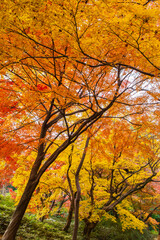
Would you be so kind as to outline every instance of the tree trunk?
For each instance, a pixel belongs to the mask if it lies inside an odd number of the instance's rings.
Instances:
[[[63,200],[61,201],[56,214],[57,217],[60,213],[61,209],[63,205],[63,204],[68,200],[64,198],[68,195],[64,195],[63,198]]]
[[[75,222],[74,227],[73,236],[72,240],[77,240],[78,229],[79,225],[79,205],[81,193],[81,191],[77,191],[77,194],[75,200]]]
[[[70,227],[70,226],[72,219],[74,208],[74,196],[71,201],[71,202],[68,215],[66,224],[63,230],[67,232]]]
[[[22,219],[25,212],[27,208],[28,204],[35,189],[38,184],[39,181],[37,180],[29,180],[27,184],[23,194],[19,203],[16,208],[16,209],[11,218],[10,224],[8,226],[2,238],[2,240],[15,240],[16,234]]]
[[[79,225],[79,205],[81,194],[81,189],[79,181],[79,174],[83,165],[83,164],[86,154],[89,143],[90,138],[88,135],[86,142],[82,157],[77,169],[75,176],[75,179],[77,191],[75,199],[75,222],[74,227],[73,236],[72,240],[77,240],[78,229]]]
[[[4,183],[2,186],[2,190],[1,191],[3,196],[6,196],[6,185]]]
[[[85,240],[89,240],[90,239],[90,235],[92,231],[96,226],[98,223],[99,222],[89,222],[86,218],[85,223],[85,225],[83,233],[84,237]]]

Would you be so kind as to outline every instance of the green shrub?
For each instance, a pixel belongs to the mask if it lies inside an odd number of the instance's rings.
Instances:
[[[10,208],[14,208],[14,202],[11,198],[10,195],[5,196],[5,197],[2,195],[0,195],[0,205],[5,206]]]
[[[92,235],[91,239],[94,240],[131,240],[149,240],[153,239],[153,235],[150,234],[149,231],[146,230],[145,229],[143,234],[141,233],[137,230],[133,229],[127,230],[123,232],[122,231],[120,223],[114,223],[110,221],[106,221],[104,220],[98,225],[97,226],[92,234]]]

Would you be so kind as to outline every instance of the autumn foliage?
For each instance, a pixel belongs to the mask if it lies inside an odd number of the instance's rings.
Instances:
[[[2,240],[14,240],[21,220],[29,204],[29,209],[38,211],[38,216],[42,217],[47,214],[53,202],[67,198],[72,208],[70,218],[75,211],[75,227],[72,239],[77,239],[78,218],[85,220],[84,234],[89,238],[90,232],[100,220],[102,216],[115,220],[108,211],[116,210],[121,220],[123,229],[129,228],[133,225],[141,230],[145,227],[143,222],[139,220],[138,214],[129,211],[130,195],[135,197],[136,193],[147,186],[150,182],[159,180],[159,111],[158,106],[159,102],[160,46],[160,1],[145,1],[89,0],[85,1],[79,0],[34,0],[8,1],[2,0],[0,4],[0,13],[2,17],[0,21],[0,86],[2,94],[0,98],[0,120],[2,127],[0,133],[0,154],[2,161],[2,173],[9,173],[3,176],[4,181],[14,175],[12,180],[18,189],[17,200],[19,202],[11,221]],[[129,219],[128,226],[125,220],[126,215]]]

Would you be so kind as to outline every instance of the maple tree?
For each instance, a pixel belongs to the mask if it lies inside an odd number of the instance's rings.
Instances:
[[[90,138],[90,143],[86,152],[85,141],[80,140],[64,152],[57,160],[50,170],[45,172],[40,181],[38,189],[34,194],[27,210],[37,212],[38,218],[47,216],[55,201],[60,201],[62,195],[70,201],[70,206],[67,223],[64,229],[67,230],[69,226],[73,212],[73,202],[75,198],[80,202],[80,218],[84,220],[86,224],[83,232],[89,237],[92,230],[103,217],[116,221],[116,218],[109,214],[110,210],[116,210],[122,222],[122,229],[131,228],[138,228],[141,232],[145,225],[139,219],[138,210],[134,213],[129,211],[131,203],[129,196],[134,193],[133,199],[138,200],[136,193],[142,189],[151,181],[156,181],[159,175],[159,163],[157,137],[153,137],[150,131],[152,128],[151,122],[149,125],[150,129],[142,127],[140,129],[132,128],[121,120],[120,122],[107,121],[105,128],[101,128],[99,134]],[[28,162],[22,164],[25,169],[19,168],[14,178],[14,184],[18,189],[17,202],[19,201],[20,195],[23,190],[28,177]],[[77,188],[77,168],[78,170],[81,163],[81,170],[79,173],[79,183]],[[52,214],[57,212],[59,206],[52,208]],[[77,194],[78,188],[81,195],[81,201]],[[148,197],[143,194],[144,201]],[[146,211],[143,205],[141,211]],[[103,130],[107,131],[106,135],[103,134]],[[152,205],[148,201],[148,207]],[[129,220],[125,220],[126,214]],[[82,166],[82,159],[84,162]]]
[[[106,0],[72,1],[50,0],[42,1],[34,0],[8,1],[2,0],[0,4],[0,12],[2,17],[0,21],[1,30],[0,39],[0,58],[1,86],[2,90],[11,84],[10,95],[3,94],[5,106],[10,106],[15,111],[8,112],[8,116],[5,120],[2,113],[2,135],[4,139],[15,139],[16,144],[24,147],[24,156],[34,152],[34,161],[29,167],[30,175],[22,196],[13,215],[10,223],[2,239],[14,239],[21,220],[32,196],[43,174],[58,157],[62,153],[93,125],[96,132],[102,120],[118,118],[137,126],[143,125],[143,121],[139,121],[139,115],[143,113],[145,123],[145,113],[150,111],[156,115],[158,111],[156,107],[159,102],[158,90],[159,70],[159,58],[158,53],[160,49],[159,40],[159,1],[126,1],[121,2]]]

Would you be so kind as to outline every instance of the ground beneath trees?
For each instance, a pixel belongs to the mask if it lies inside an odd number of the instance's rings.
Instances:
[[[66,218],[58,216],[53,218],[52,216],[50,220],[45,220],[43,223],[37,220],[33,214],[26,214],[23,219],[21,226],[17,234],[16,240],[72,240],[73,223],[69,233],[62,231],[65,224]],[[113,222],[102,221],[102,223],[98,225],[94,232],[92,233],[91,240],[134,240],[132,239],[141,240],[157,240],[156,235],[150,234],[150,232],[146,230],[143,235],[137,230],[132,229],[122,233],[121,226],[117,224],[113,224]],[[14,204],[10,197],[3,198],[0,194],[0,240],[2,239],[2,235],[7,227],[9,223],[10,218],[14,210]],[[78,235],[78,239],[81,240],[83,239],[83,222],[81,222],[79,231]]]

